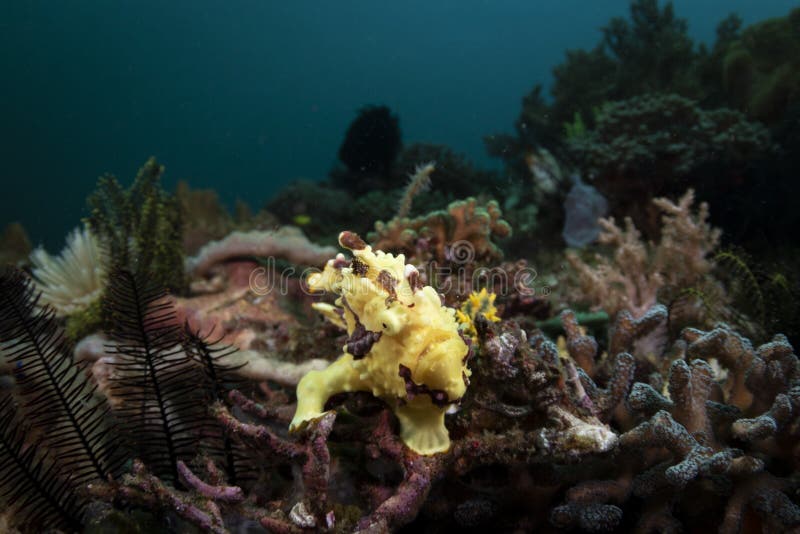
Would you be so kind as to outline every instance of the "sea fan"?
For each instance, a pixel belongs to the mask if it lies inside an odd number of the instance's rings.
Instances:
[[[42,292],[41,303],[51,305],[59,316],[66,316],[84,310],[101,296],[107,279],[107,255],[99,240],[86,226],[84,229],[77,228],[68,236],[66,246],[58,257],[52,256],[40,247],[31,254],[30,258],[34,266],[33,273],[37,287]]]
[[[75,490],[75,479],[60,477],[63,471],[43,445],[41,441],[29,441],[30,428],[22,424],[16,415],[17,409],[10,394],[0,400],[0,505],[5,509],[13,510],[14,523],[25,532],[42,532],[48,529],[58,529],[76,531],[81,530],[83,501]]]
[[[109,348],[115,360],[111,389],[113,395],[121,401],[116,411],[135,454],[158,476],[177,483],[177,460],[189,461],[195,456],[201,439],[209,425],[203,389],[204,377],[202,371],[183,346],[184,336],[171,302],[163,289],[153,281],[123,269],[117,269],[112,272],[106,298],[107,314],[113,325],[110,335],[115,344]]]
[[[20,270],[13,270],[0,277],[0,347],[8,361],[13,364],[22,407],[28,421],[44,434],[44,442],[53,452],[53,457],[63,472],[69,472],[73,483],[80,484],[97,479],[104,479],[118,471],[119,463],[114,454],[118,445],[113,427],[107,417],[109,409],[103,398],[95,394],[96,386],[90,385],[82,366],[73,363],[71,346],[65,339],[51,308],[39,306],[39,299],[29,278]]]

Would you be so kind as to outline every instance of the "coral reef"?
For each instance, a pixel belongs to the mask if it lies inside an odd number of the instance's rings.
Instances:
[[[503,208],[517,235],[540,246],[559,245],[552,239],[563,226],[563,213],[551,204],[563,204],[568,190],[559,187],[549,198],[520,187],[529,175],[526,163],[530,154],[542,148],[550,150],[566,169],[576,169],[609,200],[611,213],[618,217],[630,216],[647,237],[656,238],[657,216],[642,199],[677,194],[692,186],[703,200],[729,208],[715,213],[715,223],[726,227],[729,236],[764,255],[781,247],[782,235],[796,225],[796,213],[785,199],[796,196],[793,177],[797,164],[798,128],[797,81],[795,63],[797,9],[782,17],[742,28],[741,19],[733,14],[719,22],[716,41],[711,47],[693,42],[688,35],[686,20],[676,15],[670,2],[637,0],[630,3],[630,17],[612,19],[603,30],[603,39],[591,50],[568,50],[565,61],[553,69],[552,104],[544,98],[541,85],[536,85],[524,99],[513,135],[495,135],[485,138],[488,153],[503,160],[512,185]],[[597,146],[608,157],[596,159],[591,154],[599,131],[605,131]],[[551,209],[534,211],[529,206],[551,205]],[[630,111],[632,118],[626,132],[624,118]],[[517,215],[514,205],[527,207]],[[512,242],[513,248],[524,248],[521,242]]]
[[[376,222],[374,231],[367,235],[368,241],[377,249],[404,254],[409,261],[416,264],[433,260],[441,264],[450,263],[465,264],[502,259],[502,250],[491,239],[508,237],[511,233],[511,226],[502,219],[502,213],[496,201],[490,201],[484,206],[480,206],[474,197],[464,200],[451,203],[445,211],[438,211],[412,219],[406,218],[393,219],[385,223],[381,221]]]
[[[771,149],[769,131],[762,125],[748,121],[742,113],[724,108],[708,111],[700,109],[695,102],[675,94],[649,94],[606,104],[597,112],[594,128],[585,135],[568,140],[568,147],[585,175],[593,177],[592,182],[610,202],[612,213],[626,213],[640,226],[647,228],[652,219],[647,212],[639,213],[640,199],[679,194],[689,185],[707,190],[724,181],[733,169],[737,171],[749,161]],[[712,164],[722,169],[716,172],[718,179],[697,175],[698,169],[706,169]]]
[[[365,213],[364,220],[372,220],[373,209],[377,209],[376,218],[381,213],[391,212],[394,207],[393,199],[378,191],[361,195],[354,199],[347,191],[339,189],[328,184],[307,180],[296,180],[286,185],[267,202],[266,209],[275,215],[283,225],[296,225],[297,217],[308,217],[302,227],[303,233],[316,242],[334,244],[338,235],[338,228],[363,226],[366,230],[366,225],[357,214]],[[358,202],[370,196],[370,202]],[[354,203],[358,203],[356,209],[352,207]]]
[[[724,324],[710,330],[686,329],[677,337],[644,346],[667,317],[667,308],[658,305],[636,317],[623,310],[602,341],[586,334],[570,311],[559,318],[566,334],[562,351],[533,327],[527,331],[511,320],[496,321],[488,291],[477,294],[467,307],[477,338],[469,344],[458,335],[453,314],[401,259],[373,252],[353,234],[344,233],[341,242],[355,254],[352,261],[338,255],[309,285],[339,292],[341,309],[320,302],[316,307],[335,324],[347,327],[344,359],[350,364],[380,362],[358,380],[382,377],[399,388],[377,391],[388,403],[357,392],[359,385],[347,380],[335,402],[343,407],[327,414],[321,400],[308,412],[308,400],[340,389],[307,390],[320,375],[312,371],[298,386],[297,414],[307,421],[288,436],[279,427],[290,424],[293,406],[286,392],[266,383],[246,396],[233,368],[232,350],[211,344],[184,327],[165,294],[131,273],[115,271],[107,304],[114,307],[111,336],[86,343],[75,359],[59,357],[68,376],[79,376],[89,361],[127,438],[120,444],[114,431],[92,441],[131,460],[126,471],[115,462],[111,474],[85,471],[86,487],[76,487],[58,471],[68,461],[85,462],[87,457],[74,443],[65,452],[35,439],[51,424],[64,424],[64,414],[80,409],[110,425],[102,403],[68,407],[66,412],[37,411],[31,429],[21,424],[7,399],[1,405],[2,464],[22,467],[13,480],[35,480],[35,485],[2,486],[0,498],[18,502],[9,519],[12,526],[28,521],[24,529],[55,525],[75,530],[136,522],[129,508],[165,513],[205,531],[226,532],[250,521],[268,530],[396,531],[402,527],[452,529],[492,524],[500,530],[674,530],[683,525],[738,533],[744,524],[777,532],[800,527],[800,509],[795,502],[800,363],[783,335],[756,348]],[[429,343],[413,331],[432,333],[436,313],[444,319],[454,348],[453,371],[447,373],[458,392],[435,380],[438,370],[398,366],[394,353]],[[34,312],[35,298],[21,273],[3,279],[3,293],[22,303],[0,314],[4,348],[26,321],[44,322],[24,335],[51,336],[57,327],[50,311]],[[421,455],[407,430],[436,412],[435,423],[450,443],[432,455]],[[702,236],[713,232],[691,213],[691,196],[676,205],[662,200],[669,226]],[[27,363],[13,370],[24,395],[41,390],[44,376]],[[32,338],[17,349],[25,360],[41,365],[55,357],[28,350],[39,345]],[[453,401],[460,397],[459,409],[446,416],[431,400]],[[468,345],[477,353],[470,361],[470,388],[464,383]],[[421,365],[437,351],[436,342],[420,361]],[[29,309],[21,315],[8,314],[13,309]]]
[[[234,232],[219,241],[214,241],[207,244],[198,251],[197,255],[186,259],[186,270],[194,276],[207,276],[215,266],[237,258],[283,258],[296,264],[307,265],[321,265],[336,251],[329,247],[321,247],[310,242],[298,228],[288,226],[271,231]]]
[[[631,219],[626,218],[624,230],[617,226],[613,218],[599,220],[602,230],[598,240],[603,244],[613,247],[613,256],[596,255],[593,265],[587,264],[575,252],[567,251],[567,259],[578,275],[580,290],[574,297],[574,302],[588,301],[596,308],[601,308],[613,317],[619,310],[627,310],[635,317],[640,317],[658,301],[659,292],[665,287],[682,288],[699,287],[704,276],[710,273],[712,266],[709,256],[715,249],[720,239],[720,231],[708,225],[708,206],[702,202],[696,214],[692,208],[695,194],[690,189],[676,204],[665,198],[654,199],[653,203],[662,213],[661,239],[656,244],[643,242]]]
[[[800,33],[796,30],[800,19],[800,8],[795,8],[787,16],[770,19],[753,25],[729,38],[722,60],[722,83],[730,101],[750,116],[769,123],[779,122],[789,108],[800,102],[800,77],[797,73],[800,68],[797,57],[800,53]]]
[[[177,185],[175,195],[180,206],[184,218],[183,247],[186,254],[195,254],[199,248],[209,241],[221,239],[234,230],[234,219],[220,203],[217,193],[211,189],[191,189],[187,181],[181,180]]]
[[[735,14],[720,22],[713,46],[694,43],[669,1],[633,0],[629,17],[610,20],[593,50],[570,50],[554,73],[552,100],[537,86],[525,96],[512,134],[486,137],[486,149],[505,163],[503,173],[480,169],[445,145],[414,143],[403,149],[398,118],[387,106],[364,107],[349,128],[327,181],[297,180],[286,185],[254,216],[244,202],[226,210],[214,190],[194,190],[182,181],[172,196],[161,186],[163,167],[150,158],[128,188],[106,175],[88,201],[91,212],[59,257],[34,251],[20,225],[8,226],[0,244],[0,292],[0,531],[5,532],[433,532],[799,532],[800,522],[800,361],[796,354],[800,289],[794,228],[800,108],[797,58],[800,10],[746,28]]]
[[[455,200],[472,196],[490,195],[497,186],[500,179],[496,172],[480,169],[470,162],[465,155],[457,153],[447,146],[427,143],[415,143],[402,150],[394,169],[395,178],[398,184],[408,175],[415,173],[418,166],[427,162],[436,162],[430,176],[430,186],[427,191],[416,196],[414,210],[407,215],[422,214],[440,208]],[[380,214],[371,220],[379,218]]]

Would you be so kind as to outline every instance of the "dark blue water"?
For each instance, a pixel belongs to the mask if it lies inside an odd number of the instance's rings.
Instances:
[[[0,224],[21,220],[36,243],[60,248],[65,233],[85,214],[84,200],[101,172],[113,172],[127,184],[148,155],[156,155],[167,167],[167,187],[184,177],[195,187],[214,187],[228,204],[240,196],[257,208],[282,184],[296,177],[323,179],[333,164],[343,135],[356,110],[365,104],[387,104],[399,114],[405,141],[424,141],[447,144],[483,165],[489,165],[481,140],[485,134],[510,130],[522,97],[536,83],[550,83],[550,68],[562,60],[566,48],[590,48],[599,40],[601,27],[613,16],[627,16],[628,1],[479,1],[475,0],[382,2],[258,1],[77,1],[5,2],[0,10],[0,109],[2,200]],[[689,20],[692,38],[711,43],[716,23],[733,10],[741,14],[745,24],[786,13],[797,2],[786,0],[674,1],[677,14]]]

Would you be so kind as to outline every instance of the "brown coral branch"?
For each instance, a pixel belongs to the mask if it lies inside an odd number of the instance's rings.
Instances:
[[[178,461],[178,472],[183,483],[208,499],[230,503],[236,503],[244,501],[244,495],[242,489],[237,486],[211,485],[204,482],[191,471],[182,461]],[[214,464],[209,460],[210,463]]]
[[[165,485],[160,479],[149,473],[141,461],[135,460],[133,465],[132,474],[125,477],[122,484],[138,489],[146,496],[145,500],[164,508],[174,511],[181,517],[206,532],[211,532],[217,534],[227,534],[219,509],[208,501],[203,502],[204,507],[200,507],[195,500]],[[125,496],[130,497],[134,494],[127,492]]]

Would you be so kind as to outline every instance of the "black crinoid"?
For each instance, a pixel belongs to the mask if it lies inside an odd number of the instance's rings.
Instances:
[[[179,485],[177,461],[189,462],[201,451],[214,456],[223,455],[230,478],[235,478],[234,456],[219,427],[209,415],[208,404],[222,398],[225,383],[231,370],[218,362],[230,353],[228,349],[216,347],[180,323],[166,291],[146,277],[118,268],[111,274],[107,291],[107,315],[114,325],[108,332],[113,342],[110,351],[116,360],[111,390],[115,403],[115,413],[122,423],[121,428],[136,457],[144,462],[148,469],[163,480]]]
[[[365,193],[376,188],[383,189],[390,188],[394,183],[389,172],[394,164],[402,148],[402,138],[398,117],[386,106],[366,106],[359,111],[357,116],[349,126],[338,154],[347,171],[335,170],[331,175],[333,185],[355,194]]]
[[[38,531],[48,526],[73,529],[82,520],[82,490],[90,481],[103,480],[119,474],[122,457],[117,453],[119,444],[109,413],[108,405],[87,378],[83,366],[73,362],[71,345],[66,340],[52,309],[40,306],[33,285],[25,273],[12,269],[0,276],[0,354],[13,366],[16,386],[1,403],[0,432],[2,443],[0,458],[0,501],[14,511],[15,520],[27,530]]]
[[[124,462],[136,458],[163,480],[179,487],[177,468],[178,461],[190,462],[202,453],[224,465],[230,481],[247,479],[237,468],[242,465],[239,450],[209,415],[208,405],[225,398],[232,369],[219,362],[232,351],[216,345],[179,323],[167,292],[146,276],[115,268],[110,277],[105,300],[109,321],[107,355],[113,360],[108,397],[99,394],[86,373],[85,364],[74,364],[73,348],[63,335],[61,325],[50,308],[39,306],[39,297],[26,273],[15,269],[0,275],[0,356],[14,367],[15,387],[0,398],[0,509],[11,510],[12,524],[25,532],[39,532],[50,527],[76,532],[85,521],[85,509],[91,498],[86,491],[93,483],[120,480]]]

